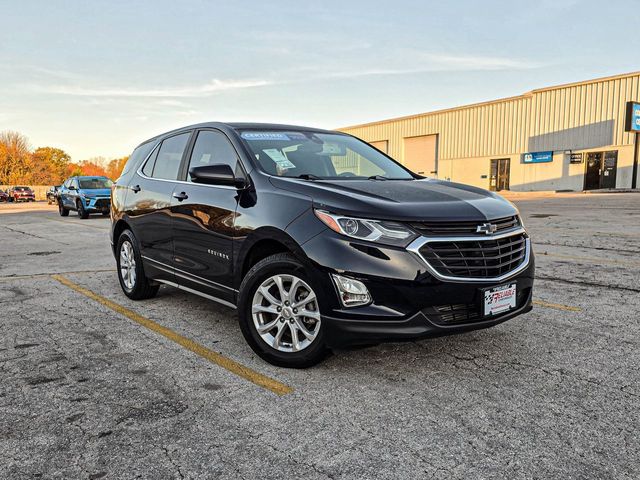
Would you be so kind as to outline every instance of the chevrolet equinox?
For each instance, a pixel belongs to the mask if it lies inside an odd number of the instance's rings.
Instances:
[[[240,328],[248,344],[260,357],[275,365],[300,368],[316,364],[332,348],[451,334],[493,326],[532,309],[534,260],[529,237],[516,208],[504,198],[480,188],[419,176],[359,138],[333,131],[282,125],[243,123],[203,123],[168,132],[145,141],[134,150],[112,190],[111,239],[120,284],[127,297],[136,300],[153,297],[164,283],[237,309]]]

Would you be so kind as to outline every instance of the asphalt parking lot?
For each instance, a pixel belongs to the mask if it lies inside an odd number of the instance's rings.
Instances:
[[[375,478],[638,478],[640,474],[640,322],[640,194],[515,196],[538,255],[534,311],[491,329],[456,336],[339,352],[308,371],[275,368],[256,357],[242,338],[233,310],[165,286],[157,298],[142,302],[129,301],[120,291],[108,240],[109,220],[98,216],[85,220],[59,217],[54,207],[0,205],[0,478],[316,478],[320,479]]]

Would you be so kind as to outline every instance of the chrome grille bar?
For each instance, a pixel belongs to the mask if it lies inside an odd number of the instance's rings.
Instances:
[[[431,274],[441,280],[453,282],[494,282],[503,280],[513,276],[525,269],[529,265],[530,257],[530,240],[523,227],[515,230],[482,237],[477,236],[419,237],[406,248],[415,254],[424,262]]]

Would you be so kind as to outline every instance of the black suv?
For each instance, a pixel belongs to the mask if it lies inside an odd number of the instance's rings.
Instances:
[[[237,308],[241,331],[253,350],[267,361],[280,366],[303,367],[319,362],[330,348],[449,334],[492,326],[531,310],[534,260],[529,239],[516,208],[500,196],[475,187],[420,177],[363,141],[344,133],[284,125],[237,123],[206,123],[175,130],[148,140],[136,148],[112,190],[112,244],[123,293],[133,299],[151,298],[164,283]]]

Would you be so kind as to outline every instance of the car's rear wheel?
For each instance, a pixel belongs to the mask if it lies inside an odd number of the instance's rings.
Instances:
[[[60,216],[65,217],[67,217],[69,214],[69,210],[64,207],[62,202],[60,199],[58,202],[58,207]]]
[[[327,355],[327,349],[325,345],[318,297],[312,281],[301,263],[291,254],[281,253],[265,258],[252,267],[245,277],[240,288],[240,295],[238,308],[240,325],[243,335],[251,347],[261,358],[275,365],[294,368],[304,368],[317,364]]]
[[[118,276],[121,287],[126,296],[134,300],[140,300],[154,297],[158,293],[159,285],[152,283],[145,275],[137,241],[131,230],[124,230],[118,239],[116,260]]]
[[[89,213],[86,210],[82,201],[78,200],[76,204],[77,208],[77,212],[78,216],[82,219],[86,219],[89,217]]]

